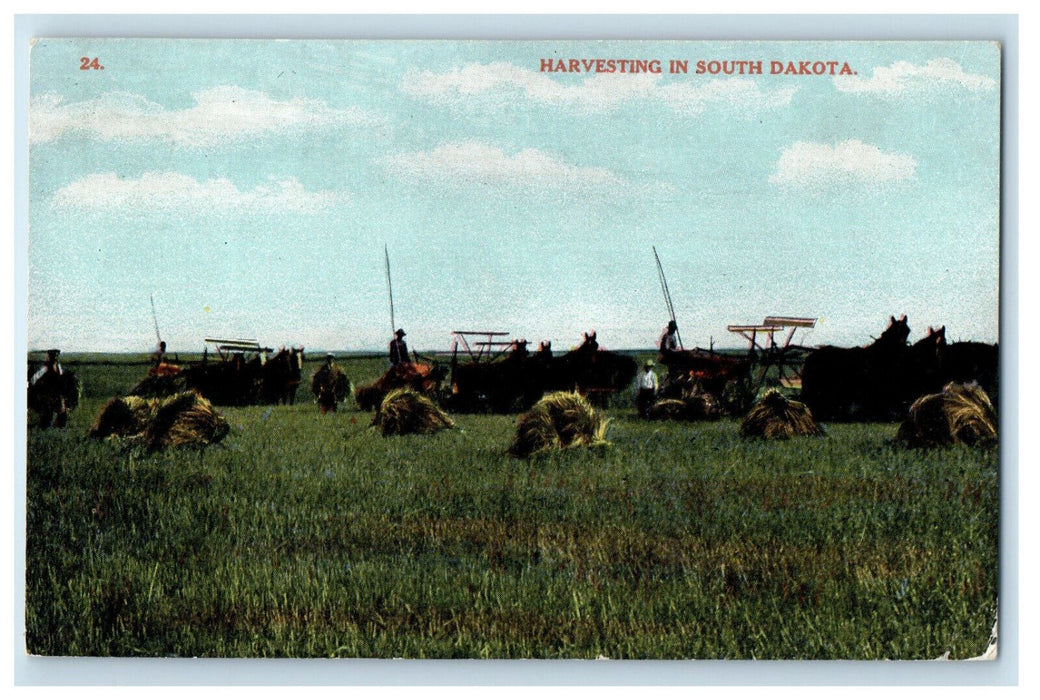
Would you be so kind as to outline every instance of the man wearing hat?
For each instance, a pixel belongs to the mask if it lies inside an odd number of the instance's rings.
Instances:
[[[50,349],[46,351],[46,356],[43,364],[30,379],[30,385],[34,385],[46,375],[52,373],[58,375],[62,375],[63,371],[61,366],[58,362],[58,357],[61,351],[57,349]]]
[[[398,364],[411,362],[407,346],[404,340],[405,332],[403,329],[397,329],[394,339],[390,342],[389,349],[389,355],[391,364],[396,366]]]
[[[29,378],[28,405],[39,414],[39,427],[44,429],[52,425],[59,428],[65,427],[68,420],[68,410],[75,407],[75,402],[70,407],[68,394],[70,379],[73,386],[75,381],[71,374],[66,375],[58,360],[60,349],[48,349],[42,366]]]
[[[650,407],[654,404],[658,389],[658,378],[654,370],[654,362],[648,359],[644,364],[644,372],[638,377],[636,398],[637,412],[638,416],[642,418],[648,417]]]
[[[663,359],[669,355],[669,354],[678,350],[678,342],[677,335],[678,331],[677,324],[674,320],[670,320],[660,339],[659,346],[659,351]]]

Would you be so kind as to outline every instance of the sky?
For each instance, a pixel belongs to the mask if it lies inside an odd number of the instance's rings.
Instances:
[[[760,323],[768,314],[819,318],[816,327],[795,336],[802,344],[862,345],[882,332],[890,315],[907,315],[914,339],[943,324],[950,340],[998,341],[999,270],[1000,48],[992,42],[515,42],[48,39],[37,41],[31,53],[29,127],[28,346],[74,350],[147,352],[156,344],[155,321],[172,351],[201,351],[204,337],[254,337],[264,344],[359,351],[384,349],[395,327],[404,327],[414,350],[448,350],[453,330],[494,330],[567,349],[594,328],[602,347],[652,348],[668,318],[652,250],[659,252],[685,345],[740,346],[726,325]],[[661,61],[662,73],[620,71],[620,60]],[[390,317],[384,250],[391,262],[395,322]],[[687,61],[687,73],[669,73],[669,60]],[[597,72],[596,58],[614,62],[615,72]],[[759,60],[763,74],[747,72]]]

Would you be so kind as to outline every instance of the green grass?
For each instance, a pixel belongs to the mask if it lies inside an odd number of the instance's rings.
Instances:
[[[84,398],[65,431],[28,431],[26,624],[28,651],[47,655],[484,658],[931,659],[949,650],[956,659],[984,651],[997,600],[998,464],[996,451],[965,450],[907,451],[891,443],[895,425],[828,425],[829,436],[773,443],[740,439],[737,421],[675,425],[639,422],[630,407],[610,407],[609,447],[565,452],[524,461],[507,458],[516,416],[457,415],[458,431],[384,439],[353,406],[323,417],[303,389],[297,406],[222,408],[233,429],[223,443],[203,451],[173,450],[148,456],[84,436],[104,401],[134,385],[144,368],[84,364],[74,368],[84,385]],[[375,379],[383,362],[373,359],[343,362],[355,384]]]

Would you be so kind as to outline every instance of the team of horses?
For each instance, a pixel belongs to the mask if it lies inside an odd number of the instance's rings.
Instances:
[[[597,400],[628,388],[636,375],[636,361],[631,357],[599,348],[596,332],[584,333],[583,343],[560,356],[554,356],[549,342],[543,342],[535,354],[529,353],[526,339],[513,340],[511,352],[498,362],[479,362],[455,363],[451,372],[451,392],[446,402],[449,408],[460,412],[488,410],[503,413],[526,410],[535,404],[544,394],[555,391],[576,391]]]
[[[130,394],[150,398],[167,396],[186,391],[194,391],[216,405],[233,406],[264,404],[293,404],[301,381],[304,356],[304,347],[282,348],[266,361],[259,355],[247,361],[242,353],[233,353],[229,357],[214,361],[206,358],[200,362],[182,366],[163,362],[150,369],[147,376],[131,389]]]
[[[216,405],[293,404],[301,381],[304,356],[304,347],[281,348],[264,362],[259,355],[247,361],[242,354],[233,354],[230,359],[218,361],[206,361],[188,366],[184,370],[186,387],[197,391]]]
[[[945,325],[937,329],[929,327],[926,336],[909,346],[910,327],[904,314],[899,320],[892,316],[885,331],[869,346],[846,348],[823,346],[807,355],[802,371],[801,400],[810,408],[816,420],[835,421],[891,421],[904,419],[910,406],[919,396],[939,391],[949,382],[978,383],[996,405],[999,386],[999,346],[973,342],[946,343]]]
[[[900,421],[916,398],[942,389],[948,382],[977,383],[997,405],[999,386],[999,346],[973,342],[947,343],[945,327],[929,328],[925,337],[909,345],[910,328],[906,316],[890,317],[888,327],[869,345],[858,347],[821,346],[807,355],[802,371],[801,398],[818,421]],[[356,390],[355,400],[363,410],[374,409],[390,390],[407,387],[441,401],[449,409],[460,412],[489,411],[503,413],[527,410],[545,394],[554,391],[578,391],[594,401],[629,389],[638,369],[633,357],[601,349],[594,331],[584,335],[582,344],[561,355],[554,355],[549,342],[543,342],[535,353],[528,352],[526,339],[515,339],[505,357],[496,361],[451,361],[450,369],[439,363],[402,363],[391,368],[376,383]],[[135,396],[161,396],[192,389],[216,405],[293,404],[302,378],[304,347],[282,348],[265,362],[258,356],[248,361],[240,354],[181,367],[164,363],[150,369],[149,376],[130,392]],[[704,353],[677,353],[661,359],[669,367],[669,379],[680,377],[719,399],[725,396],[725,388],[750,376],[751,360]],[[41,427],[63,423],[68,410],[78,402],[78,384],[70,371],[45,377],[29,387],[29,407],[39,415]],[[450,373],[449,387],[441,386]]]

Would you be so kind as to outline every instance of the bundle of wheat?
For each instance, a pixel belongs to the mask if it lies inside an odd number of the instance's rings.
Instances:
[[[910,408],[908,417],[901,423],[896,438],[911,447],[931,447],[956,444],[985,446],[995,444],[998,435],[996,414],[987,394],[977,384],[963,384],[951,383],[946,385],[941,393],[925,395],[916,400]]]
[[[144,432],[144,440],[149,449],[158,449],[168,446],[202,446],[217,443],[228,434],[230,428],[226,420],[216,411],[208,400],[193,392],[186,392],[157,401],[153,417]]]
[[[520,417],[515,438],[508,452],[512,456],[524,458],[541,451],[563,449],[578,446],[593,446],[606,444],[605,435],[609,420],[601,417],[582,395],[569,392],[557,392],[544,397],[529,411]]]
[[[130,438],[153,450],[169,446],[189,445],[202,446],[218,442],[228,434],[230,428],[227,422],[213,407],[209,401],[193,392],[185,392],[162,399],[149,399],[137,396],[116,397],[107,402],[89,432],[90,437],[100,438],[111,437]]]
[[[126,437],[143,433],[152,415],[154,402],[139,396],[113,397],[105,404],[88,433],[89,437],[104,438],[112,436],[121,437]]]
[[[427,434],[454,427],[454,422],[427,397],[411,389],[401,388],[389,392],[383,399],[373,418],[371,425],[380,427],[383,435]]]
[[[769,439],[787,439],[793,436],[818,436],[826,434],[814,420],[811,412],[805,404],[787,399],[778,390],[770,389],[751,409],[741,423],[740,433],[742,437],[759,437]]]

